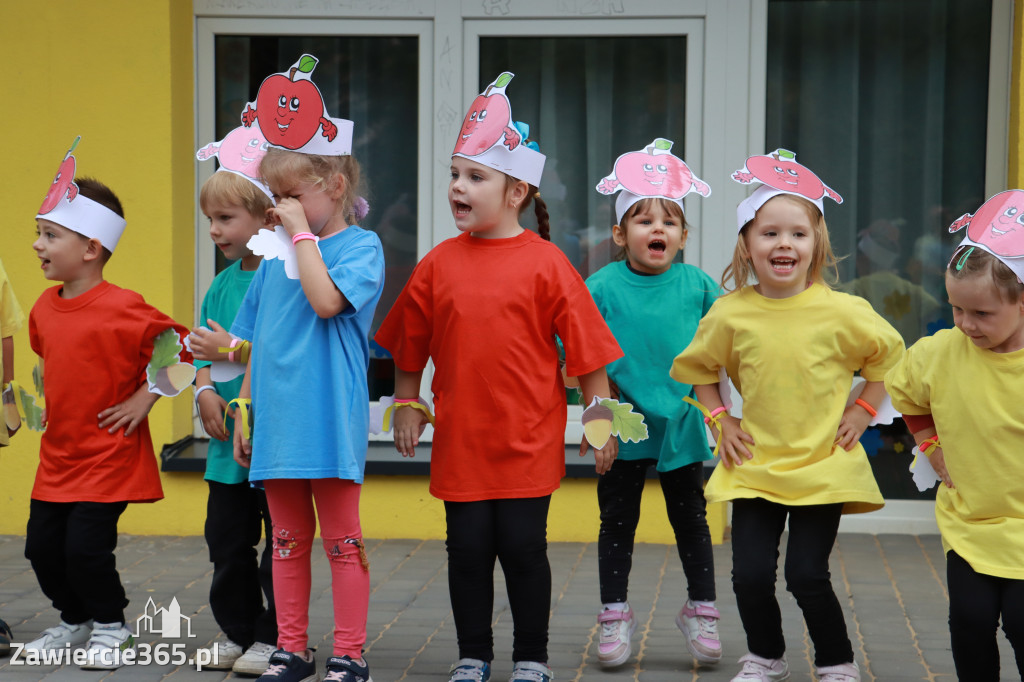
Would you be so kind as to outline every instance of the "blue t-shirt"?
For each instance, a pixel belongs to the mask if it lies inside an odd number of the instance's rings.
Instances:
[[[201,308],[200,325],[209,326],[207,320],[212,319],[226,329],[230,329],[256,271],[245,271],[241,269],[241,261],[237,261],[216,276],[205,296]],[[228,438],[225,442],[210,437],[207,452],[205,479],[227,484],[240,483],[248,479],[248,470],[236,463],[233,458],[233,446],[231,436],[234,426],[233,418],[226,417]],[[217,393],[227,402],[238,397],[244,375],[226,382],[213,382]],[[197,369],[210,366],[208,361],[195,360],[194,364]]]
[[[283,261],[264,259],[256,273],[232,327],[233,334],[253,341],[251,386],[255,422],[249,480],[339,478],[362,483],[368,439],[368,338],[373,315],[384,285],[384,262],[381,242],[375,233],[352,226],[318,243],[330,277],[351,305],[330,319],[322,319],[314,312],[298,280],[286,278]]]
[[[620,443],[618,457],[624,460],[656,459],[658,471],[670,471],[689,464],[712,458],[702,417],[697,409],[682,401],[683,396],[693,397],[692,386],[674,381],[669,375],[673,359],[689,345],[701,320],[721,292],[713,279],[695,266],[677,263],[664,273],[657,275],[643,275],[630,271],[625,261],[609,264],[585,280],[597,305],[626,356],[607,367],[609,377],[620,389],[620,401],[632,403],[644,416],[649,430],[649,439],[636,443]]]

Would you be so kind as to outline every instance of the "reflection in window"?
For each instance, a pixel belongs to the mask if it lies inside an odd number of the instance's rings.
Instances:
[[[847,256],[840,266],[841,288],[862,296],[902,334],[907,345],[953,323],[944,288],[943,272],[954,247],[963,235],[948,235],[948,225],[962,214],[976,210],[984,201],[991,2],[987,0],[904,0],[896,3],[871,0],[826,0],[812,3],[795,0],[769,0],[766,145],[769,151],[781,147],[797,152],[799,159],[846,199],[841,207],[826,201],[826,216],[835,253]],[[920,495],[907,472],[913,441],[902,424],[869,428],[862,439],[886,498],[934,498],[934,491]]]
[[[686,36],[643,36],[631,37],[561,37],[527,38],[487,37],[480,40],[480,92],[503,70],[516,74],[508,89],[514,119],[528,123],[531,135],[547,158],[540,190],[551,214],[552,240],[560,246],[584,278],[614,259],[619,250],[611,240],[611,228],[615,221],[613,200],[594,191],[597,183],[610,172],[618,155],[644,147],[658,136],[674,140],[673,152],[684,159]],[[529,209],[524,215],[525,226],[535,229]]]
[[[408,278],[416,262],[417,235],[418,63],[418,39],[414,37],[371,37],[245,36],[225,35],[216,37],[216,131],[218,139],[237,126],[246,103],[253,100],[264,77],[285,69],[304,53],[313,54],[320,60],[313,78],[323,94],[328,113],[354,121],[353,155],[360,161],[371,210],[361,226],[376,231],[383,244],[386,264],[385,287],[371,330],[371,338]],[[370,399],[393,393],[393,362],[371,342]],[[226,265],[218,251],[217,271]]]

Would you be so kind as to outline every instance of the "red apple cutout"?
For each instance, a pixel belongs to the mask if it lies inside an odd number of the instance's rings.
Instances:
[[[710,196],[710,187],[694,175],[685,162],[670,153],[673,142],[663,138],[657,138],[645,150],[630,152],[619,156],[615,163],[613,172],[599,183],[597,190],[604,194],[611,194],[622,189],[641,197],[661,197],[674,200],[681,199],[692,190],[705,197]]]
[[[815,202],[826,196],[841,204],[843,200],[841,196],[822,182],[812,171],[795,161],[796,153],[783,149],[779,149],[770,155],[753,156],[747,159],[744,169],[737,171],[733,174],[733,179],[743,184],[748,184],[756,180],[776,189],[802,196]]]
[[[312,55],[304,54],[286,75],[282,73],[274,74],[266,78],[260,86],[254,108],[248,103],[242,115],[243,126],[250,127],[255,121],[269,143],[292,150],[300,149],[313,138],[322,127],[322,135],[331,142],[337,134],[337,127],[328,119],[322,96],[316,85],[309,79],[318,62]],[[296,73],[305,75],[296,81]]]
[[[974,215],[964,214],[949,227],[949,232],[954,233],[966,227],[970,240],[990,250],[994,255],[1013,258],[1024,256],[1024,191],[1015,189],[998,193],[985,202]]]
[[[468,156],[476,156],[489,149],[504,135],[506,145],[510,151],[515,149],[521,141],[519,134],[511,127],[511,112],[509,100],[505,94],[505,89],[514,76],[511,72],[503,72],[484,92],[475,98],[464,119],[453,153]]]
[[[78,193],[78,188],[73,181],[76,170],[76,160],[72,153],[82,137],[78,136],[64,157],[40,208],[38,214],[45,215],[54,209],[66,193],[69,202],[74,200]]]

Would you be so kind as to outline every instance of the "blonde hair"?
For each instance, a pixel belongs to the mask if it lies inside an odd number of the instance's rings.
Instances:
[[[1024,285],[1013,271],[999,259],[993,255],[981,249],[973,247],[960,247],[955,252],[947,268],[946,274],[953,279],[962,280],[988,275],[999,297],[1009,304],[1019,302],[1024,294]]]
[[[345,180],[343,193],[340,198],[341,214],[347,224],[355,224],[359,218],[357,211],[358,200],[364,195],[361,178],[361,169],[357,160],[352,156],[335,156],[313,155],[272,148],[267,151],[260,164],[260,173],[267,185],[285,186],[303,183],[311,183],[326,191],[333,191],[339,173]]]
[[[254,218],[264,218],[267,209],[273,206],[271,199],[252,182],[235,173],[234,172],[215,172],[203,185],[200,192],[200,205],[204,214],[209,215],[210,207],[214,205],[231,206],[241,206]]]
[[[668,215],[681,221],[684,236],[689,229],[689,225],[686,221],[684,211],[678,203],[661,197],[646,197],[634,203],[626,210],[618,224],[624,235],[628,234],[627,223],[640,212],[649,210],[653,205],[657,205]],[[627,259],[627,246],[622,246],[614,257],[617,261]]]
[[[789,194],[780,194],[768,200],[765,204],[781,199],[788,200],[805,210],[812,226],[814,241],[811,261],[807,275],[808,280],[831,289],[833,284],[838,282],[838,259],[831,248],[827,225],[822,214],[816,205],[801,197]],[[740,230],[734,251],[732,262],[724,271],[721,282],[722,289],[730,293],[738,291],[757,278],[747,247],[747,240],[751,226],[756,220],[756,213],[754,218],[746,223]],[[733,287],[728,286],[730,279],[734,283]]]

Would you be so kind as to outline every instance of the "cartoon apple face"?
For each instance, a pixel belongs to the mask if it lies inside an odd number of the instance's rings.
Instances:
[[[985,245],[997,256],[1015,257],[1024,255],[1024,190],[1008,190],[991,197],[975,214],[968,225],[968,236],[976,243]]]
[[[747,168],[758,180],[771,187],[800,195],[812,200],[822,199],[826,193],[824,184],[814,173],[804,166],[794,161],[768,156],[756,156],[748,159],[746,163]]]
[[[76,161],[74,156],[69,153],[62,162],[38,212],[40,214],[46,214],[53,210],[67,192],[70,201],[77,195],[77,187],[72,184],[76,169]]]
[[[260,129],[239,127],[231,131],[222,141],[217,153],[219,161],[224,168],[240,173],[251,178],[259,178],[259,164],[266,151],[267,142]]]
[[[265,79],[261,85],[256,100],[259,126],[267,141],[273,144],[289,149],[298,149],[311,140],[318,131],[325,109],[322,97],[317,87],[309,80],[295,80],[283,74],[273,74]],[[293,68],[290,75],[294,77],[295,69]]]
[[[692,185],[692,174],[686,164],[672,154],[655,154],[639,151],[624,154],[617,160],[614,169],[615,176],[626,190],[639,196],[661,196],[672,199],[680,199],[688,193]]]
[[[496,93],[488,96],[478,95],[472,104],[463,122],[455,148],[453,153],[459,153],[469,156],[475,156],[492,147],[499,139],[510,120],[510,104],[504,93]]]

